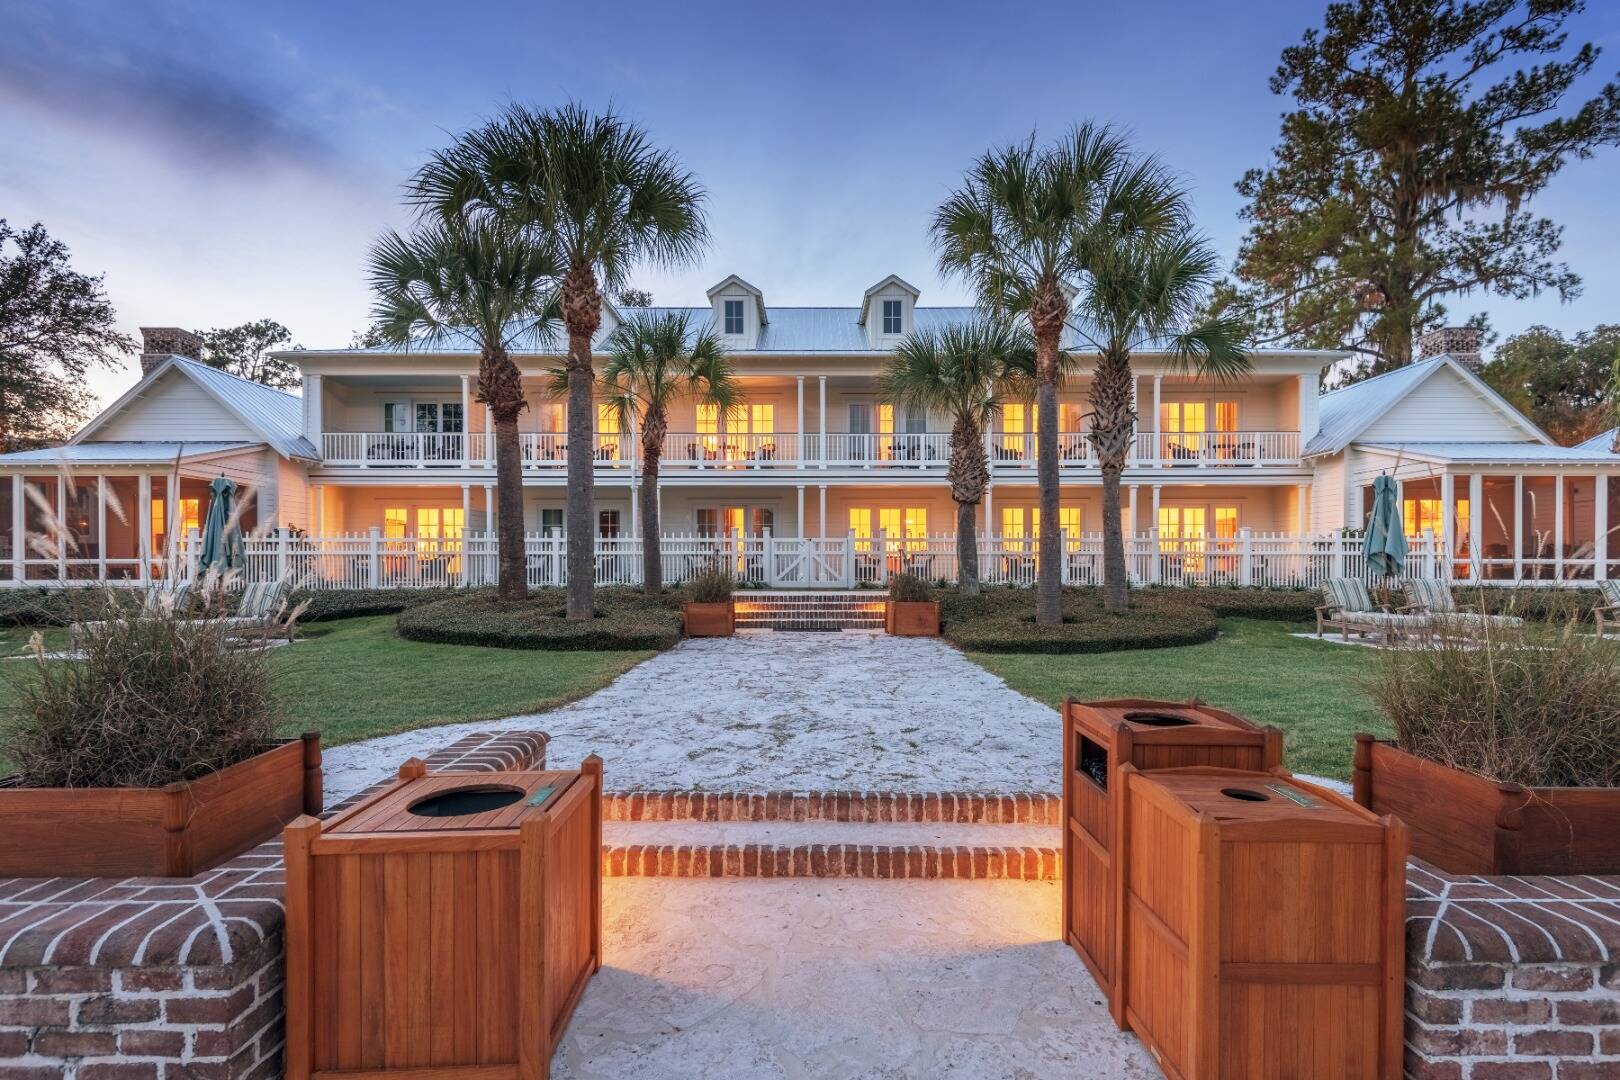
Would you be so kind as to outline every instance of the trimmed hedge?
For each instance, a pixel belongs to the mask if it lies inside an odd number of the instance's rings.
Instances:
[[[1034,623],[1034,591],[1030,589],[987,589],[977,597],[963,597],[955,589],[941,592],[942,636],[967,651],[1063,654],[1092,653],[1185,646],[1210,641],[1218,635],[1217,615],[1208,608],[1189,601],[1184,590],[1160,589],[1133,591],[1131,611],[1120,614],[1104,612],[1099,589],[1066,589],[1063,595],[1064,622],[1058,627],[1040,627]]]
[[[410,608],[438,601],[462,594],[462,590],[445,588],[410,589],[296,590],[289,605],[308,604],[300,621],[314,622],[357,617],[396,614]]]
[[[679,598],[674,596],[648,597],[637,589],[595,589],[596,619],[571,623],[565,617],[565,593],[560,589],[533,590],[524,602],[500,603],[492,590],[478,590],[407,608],[396,618],[396,632],[405,639],[448,644],[543,650],[661,650],[673,647],[681,637]]]
[[[1133,601],[1146,593],[1174,592],[1181,594],[1187,602],[1206,608],[1219,617],[1235,617],[1297,622],[1313,622],[1315,608],[1323,602],[1320,591],[1300,589],[1221,587],[1174,587],[1162,586],[1132,592]]]

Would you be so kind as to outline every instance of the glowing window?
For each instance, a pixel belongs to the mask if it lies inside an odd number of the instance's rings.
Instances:
[[[407,509],[402,507],[384,509],[383,533],[386,538],[396,539],[406,537],[410,516]]]
[[[1215,519],[1215,536],[1219,538],[1235,538],[1238,534],[1238,511],[1236,507],[1218,507],[1214,509]]]
[[[1444,515],[1443,504],[1440,499],[1426,498],[1404,499],[1404,529],[1407,536],[1419,536],[1425,531],[1430,531],[1437,535],[1442,534]]]

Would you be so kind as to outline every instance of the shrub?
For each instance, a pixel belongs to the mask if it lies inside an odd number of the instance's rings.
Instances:
[[[1316,606],[1322,603],[1321,594],[1314,590],[1297,589],[1193,586],[1189,587],[1159,587],[1132,592],[1133,601],[1144,594],[1172,591],[1182,594],[1186,602],[1206,608],[1220,618],[1234,617],[1301,622],[1313,621]]]
[[[734,584],[731,574],[723,569],[714,568],[703,571],[690,580],[687,586],[687,593],[691,603],[725,603],[732,599]]]
[[[396,620],[396,633],[410,640],[449,644],[547,650],[660,650],[672,647],[680,640],[681,624],[678,603],[672,596],[649,597],[636,589],[600,588],[595,591],[596,617],[589,620],[567,621],[565,593],[559,589],[533,590],[524,602],[499,602],[492,590],[476,590],[403,610]]]
[[[1065,589],[1063,595],[1063,624],[1052,628],[1035,625],[1033,589],[985,589],[978,597],[966,597],[953,590],[942,595],[943,636],[962,649],[987,652],[1090,653],[1191,645],[1211,640],[1219,633],[1216,617],[1209,609],[1190,602],[1180,590],[1160,589],[1132,592],[1132,610],[1116,615],[1103,610],[1100,589]]]
[[[444,588],[410,589],[297,590],[292,601],[306,605],[302,621],[310,622],[398,613],[412,607],[435,602],[458,594],[459,590]]]
[[[1592,609],[1602,603],[1600,590],[1593,588],[1486,586],[1458,586],[1452,590],[1461,605],[1476,607],[1491,614],[1509,614],[1528,619],[1551,622],[1564,622],[1572,618],[1590,620]]]
[[[933,600],[928,584],[918,576],[908,573],[898,573],[889,580],[889,600],[900,603],[925,603]]]
[[[46,660],[40,635],[33,637],[35,659],[26,665],[0,729],[0,756],[16,762],[25,787],[155,787],[189,779],[237,763],[264,749],[282,718],[272,699],[272,674],[266,649],[244,649],[230,643],[230,629],[218,619],[184,618],[165,605],[144,614],[132,609],[128,590],[94,590],[100,601],[98,621],[85,623],[76,636],[80,658]]]
[[[1620,786],[1620,646],[1582,631],[1575,622],[1560,625],[1531,623],[1521,628],[1494,629],[1471,640],[1440,640],[1420,648],[1380,651],[1368,681],[1371,696],[1396,730],[1398,744],[1410,753],[1495,780],[1533,786]]]
[[[66,626],[74,622],[100,618],[111,604],[125,611],[139,608],[141,591],[137,589],[113,588],[100,589],[26,588],[0,590],[0,625],[30,627]]]

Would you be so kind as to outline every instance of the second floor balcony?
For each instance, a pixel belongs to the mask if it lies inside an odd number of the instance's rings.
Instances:
[[[871,433],[737,433],[671,432],[666,437],[660,464],[664,471],[764,472],[824,470],[852,471],[905,470],[946,473],[951,455],[949,432]],[[1138,432],[1126,467],[1205,470],[1301,467],[1301,439],[1298,431],[1145,432]],[[322,435],[323,462],[326,467],[389,470],[465,468],[494,468],[494,435],[482,432],[327,432]],[[993,432],[985,436],[985,450],[993,470],[1000,473],[1035,470],[1038,459],[1036,434]],[[524,432],[519,434],[521,459],[526,470],[563,472],[567,467],[567,437],[564,433]],[[628,470],[640,464],[641,452],[637,435],[600,433],[594,436],[593,457],[598,470]],[[1095,470],[1098,464],[1089,437],[1083,432],[1062,432],[1057,439],[1060,464],[1064,470]]]

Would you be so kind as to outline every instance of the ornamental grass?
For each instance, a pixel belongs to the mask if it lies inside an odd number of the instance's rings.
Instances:
[[[197,617],[176,609],[163,593],[142,609],[133,608],[128,597],[104,589],[98,602],[80,608],[87,620],[75,630],[73,652],[59,659],[47,656],[40,632],[32,635],[32,658],[16,662],[16,692],[0,722],[0,755],[18,765],[17,784],[28,787],[158,787],[195,778],[244,760],[265,749],[283,719],[273,697],[274,677],[266,648],[244,648],[232,636],[243,632],[214,617]],[[226,606],[203,602],[201,610]]]
[[[1377,652],[1367,686],[1376,704],[1393,725],[1399,746],[1412,754],[1491,779],[1534,787],[1620,787],[1620,643],[1598,639],[1575,618],[1560,623],[1528,622],[1523,627],[1489,628],[1475,636],[1442,639],[1413,648]]]

